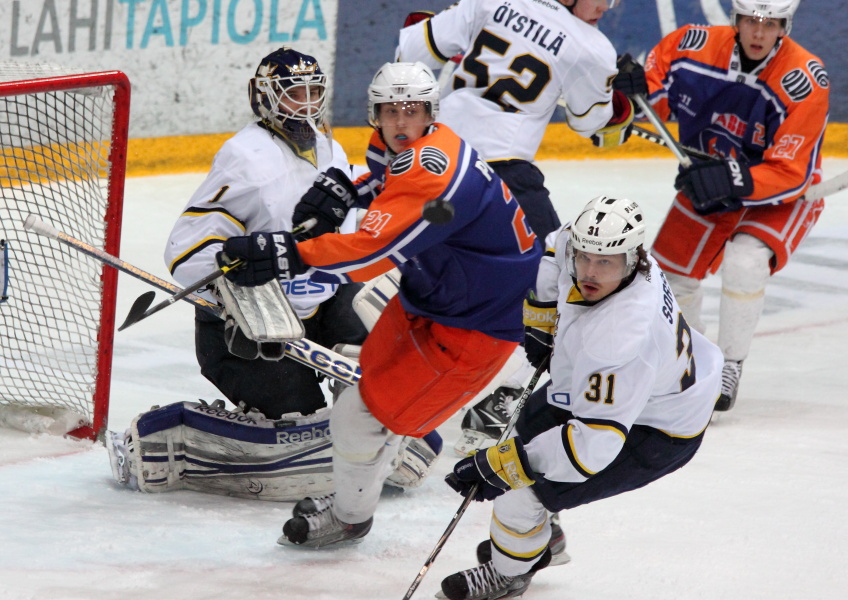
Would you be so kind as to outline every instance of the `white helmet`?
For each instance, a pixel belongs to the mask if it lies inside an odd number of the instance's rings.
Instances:
[[[439,109],[440,87],[431,69],[421,62],[414,63],[386,63],[377,72],[368,88],[368,105],[369,121],[373,127],[377,127],[377,112],[376,105],[381,103],[404,102],[427,102],[430,116],[435,120]]]
[[[741,15],[756,17],[762,19],[785,19],[784,31],[787,35],[790,33],[793,17],[801,0],[733,0],[730,18],[732,24],[737,23],[737,17]]]
[[[589,202],[572,225],[568,244],[571,256],[574,250],[578,250],[589,253],[607,255],[626,254],[626,262],[625,277],[632,272],[638,261],[638,248],[644,244],[646,226],[641,209],[635,201],[598,196]]]

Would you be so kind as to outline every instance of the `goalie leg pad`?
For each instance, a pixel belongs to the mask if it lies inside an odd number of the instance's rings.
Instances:
[[[332,488],[332,455],[329,428],[329,410],[325,409],[309,416],[285,415],[280,420],[272,421],[255,412],[228,411],[220,404],[182,402],[153,410],[138,417],[133,423],[132,432],[139,457],[138,470],[139,489],[146,492],[158,492],[182,489],[246,498],[276,501],[293,501],[308,495],[327,494]]]
[[[422,438],[405,437],[400,445],[396,468],[384,482],[388,485],[400,488],[414,488],[420,486],[429,474],[433,466],[441,453],[443,442],[441,436],[434,430]]]
[[[352,303],[354,310],[360,318],[368,331],[370,332],[391,298],[396,295],[400,287],[400,271],[396,268],[381,275],[366,283],[362,289],[355,295]]]

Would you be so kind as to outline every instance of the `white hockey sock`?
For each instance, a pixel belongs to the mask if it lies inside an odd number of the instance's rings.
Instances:
[[[718,344],[726,360],[742,361],[747,357],[757,324],[764,307],[765,297],[765,287],[770,275],[770,261],[772,253],[769,247],[759,240],[750,235],[740,234],[725,246],[722,268],[722,290],[720,303]]]

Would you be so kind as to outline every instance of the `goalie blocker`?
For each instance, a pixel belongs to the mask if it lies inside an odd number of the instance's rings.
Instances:
[[[222,495],[273,501],[295,501],[307,496],[317,496],[329,493],[332,487],[332,446],[329,429],[329,409],[323,409],[311,415],[284,415],[282,419],[271,421],[256,411],[246,412],[225,410],[223,401],[203,402],[182,402],[156,408],[137,417],[125,434],[110,434],[107,443],[113,475],[118,483],[150,494],[183,489]],[[412,488],[421,484],[441,451],[441,438],[435,432],[421,439],[405,438],[396,459],[396,467],[384,483],[401,488]]]

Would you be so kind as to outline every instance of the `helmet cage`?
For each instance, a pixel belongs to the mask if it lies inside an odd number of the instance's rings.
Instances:
[[[379,120],[378,105],[384,103],[407,102],[424,102],[430,117],[435,121],[439,111],[440,88],[432,70],[421,62],[414,63],[386,63],[377,72],[368,88],[368,108],[369,122],[374,128],[379,127]]]
[[[790,34],[794,15],[801,0],[733,0],[730,18],[732,24],[736,24],[739,16],[748,16],[756,18],[760,20],[771,19],[780,19],[784,21],[783,27],[786,35]]]

